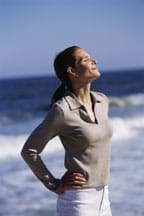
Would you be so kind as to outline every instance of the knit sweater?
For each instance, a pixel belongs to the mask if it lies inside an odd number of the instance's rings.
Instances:
[[[104,186],[110,184],[110,167],[111,145],[111,140],[113,133],[113,129],[110,123],[108,114],[109,108],[109,99],[105,94],[100,92],[90,91],[91,98],[93,103],[94,111],[95,121],[92,120],[87,109],[79,100],[77,96],[73,93],[67,90],[64,96],[53,104],[53,105],[42,122],[37,126],[28,138],[21,152],[22,156],[34,173],[42,182],[48,189],[56,193],[59,193],[59,188],[60,180],[53,176],[53,175],[43,162],[40,155],[46,145],[50,140],[56,136],[59,136],[65,150],[65,167],[69,173],[72,172],[79,172],[84,175],[87,181],[82,187],[85,188],[89,188],[99,186]]]

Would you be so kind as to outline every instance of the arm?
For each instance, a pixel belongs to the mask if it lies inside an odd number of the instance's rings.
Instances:
[[[47,168],[43,162],[40,156],[40,154],[43,150],[49,140],[58,135],[60,135],[63,128],[63,112],[61,108],[56,104],[54,104],[48,113],[46,117],[42,122],[31,134],[24,145],[22,149],[21,154],[23,158],[36,176],[48,189],[56,193],[57,193],[57,189],[60,183],[60,180],[56,179],[52,174]]]

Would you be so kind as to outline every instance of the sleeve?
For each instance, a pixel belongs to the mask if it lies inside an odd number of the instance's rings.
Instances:
[[[41,123],[38,127],[36,127],[27,140],[24,145],[21,152],[22,157],[40,181],[50,190],[56,193],[57,193],[57,189],[60,184],[60,180],[55,178],[52,174],[47,168],[41,158],[39,154],[40,154],[46,145],[49,140],[58,135],[61,135],[64,126],[63,121],[64,123],[63,111],[55,102],[49,111],[46,117]]]

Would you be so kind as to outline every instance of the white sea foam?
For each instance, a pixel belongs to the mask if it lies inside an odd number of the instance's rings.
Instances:
[[[11,158],[17,158],[21,157],[20,153],[23,145],[28,137],[28,135],[0,135],[0,159],[4,159],[6,158],[10,159]],[[53,138],[55,139],[50,140],[44,151],[45,152],[50,153],[48,154],[55,152],[55,151],[59,151],[63,148],[60,141],[58,137]]]
[[[120,107],[135,106],[144,106],[144,94],[140,93],[138,94],[132,94],[127,96],[119,97],[110,97],[110,105],[113,106]]]
[[[124,118],[116,117],[110,118],[110,121],[113,128],[113,138],[112,136],[113,141],[119,141],[123,140],[132,139],[133,137],[140,136],[144,131],[144,116],[134,116],[136,117],[132,117]],[[9,135],[1,134],[0,137],[0,159],[18,158],[21,157],[20,154],[23,145],[28,137],[28,134],[13,135]],[[50,140],[46,146],[45,150],[42,152],[50,154],[58,151],[62,151],[63,147],[60,141],[59,137],[55,137],[54,139]]]
[[[111,118],[111,123],[114,131],[113,136],[113,140],[121,140],[130,139],[134,137],[139,136],[144,132],[144,116],[139,116],[135,117],[121,118],[119,117]]]

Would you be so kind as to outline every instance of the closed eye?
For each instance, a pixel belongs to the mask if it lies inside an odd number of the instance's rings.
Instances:
[[[85,59],[82,61],[86,62],[90,59]]]
[[[85,62],[90,60],[91,62],[92,58],[85,58],[83,61]]]

